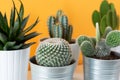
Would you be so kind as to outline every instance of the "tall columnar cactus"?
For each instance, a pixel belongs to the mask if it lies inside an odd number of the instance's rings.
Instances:
[[[111,48],[116,47],[120,45],[120,31],[116,30],[114,30],[112,31],[110,27],[107,27],[106,30],[108,32],[104,32],[106,33],[106,37],[104,38],[97,39],[95,40],[93,38],[91,42],[91,38],[84,36],[80,36],[78,39],[78,43],[80,46],[82,53],[86,56],[92,57],[93,56],[102,57],[109,56],[111,51]],[[99,32],[99,27],[98,29],[97,27],[98,31],[97,29],[96,32]],[[94,41],[96,42],[96,46],[93,42]],[[100,37],[95,37],[98,38]],[[93,46],[95,45],[95,47]]]
[[[62,10],[58,10],[57,15],[56,13],[56,17],[52,16],[50,16],[48,20],[48,24],[49,34],[51,38],[62,38],[68,41],[69,43],[71,41],[73,29],[72,25],[69,25],[68,22],[68,17],[67,16],[63,14]]]
[[[119,25],[119,18],[117,14],[116,15],[116,11],[113,3],[108,3],[108,1],[107,0],[103,0],[100,6],[100,11],[95,10],[92,15],[92,20],[95,27],[96,27],[96,23],[98,22],[100,27],[100,33],[102,38],[103,36],[103,35],[105,32],[106,27],[110,26],[113,30],[116,29],[118,29]]]
[[[50,67],[57,67],[69,65],[71,63],[72,57],[71,50],[69,44],[66,40],[58,38],[52,38],[48,39],[42,42],[41,43],[38,49],[37,48],[36,56],[36,60],[39,65]]]

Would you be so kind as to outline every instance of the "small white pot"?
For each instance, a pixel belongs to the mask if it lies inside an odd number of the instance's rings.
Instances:
[[[120,53],[120,46],[116,46],[118,47],[111,48],[111,51],[113,51],[117,53]]]
[[[78,63],[80,53],[80,49],[78,44],[76,43],[72,43],[74,44],[70,44],[71,49],[73,57],[73,59],[77,60],[76,61],[76,66]]]
[[[0,51],[0,80],[27,80],[27,74],[28,68],[29,54],[30,48],[26,48],[26,49],[17,50],[5,51]]]
[[[73,80],[73,75],[76,63],[75,62],[74,60],[73,63],[70,64],[70,65],[62,67],[46,67],[38,65],[37,64],[35,58],[35,56],[31,58],[30,61],[31,70],[32,76],[32,80]]]

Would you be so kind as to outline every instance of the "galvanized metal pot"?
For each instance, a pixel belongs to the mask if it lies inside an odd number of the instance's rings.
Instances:
[[[32,80],[72,80],[73,78],[73,74],[75,67],[75,61],[70,65],[69,66],[59,67],[47,67],[41,66],[36,64],[35,56],[30,59],[31,70],[32,76]]]
[[[84,59],[84,80],[119,80],[120,74],[120,59],[114,60],[105,60],[95,59],[87,57],[84,56],[83,59],[84,57],[83,61]]]

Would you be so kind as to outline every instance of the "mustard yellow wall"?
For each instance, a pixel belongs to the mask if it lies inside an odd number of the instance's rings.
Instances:
[[[32,23],[39,15],[40,21],[40,22],[33,31],[37,31],[43,34],[29,41],[35,41],[38,43],[31,47],[31,51],[30,55],[33,56],[35,54],[35,50],[38,45],[40,37],[41,38],[47,37],[49,36],[48,33],[47,23],[48,16],[52,15],[56,15],[55,14],[58,9],[62,9],[69,18],[69,23],[73,25],[74,27],[73,38],[77,38],[80,35],[85,34],[83,35],[95,36],[95,29],[92,24],[91,17],[91,13],[92,15],[93,10],[98,9],[99,9],[99,6],[102,0],[22,0],[23,4],[24,2],[25,10],[25,15],[30,14],[31,16],[28,24]],[[0,11],[5,12],[7,12],[8,17],[12,4],[12,0],[0,0]],[[109,0],[107,1],[112,2],[114,3],[117,10],[117,13],[120,14],[120,0]],[[19,8],[19,4],[18,0],[15,0],[15,2]]]

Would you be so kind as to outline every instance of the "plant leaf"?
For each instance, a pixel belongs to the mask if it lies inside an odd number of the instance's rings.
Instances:
[[[38,17],[35,22],[29,27],[22,32],[22,34],[24,34],[28,32],[34,28],[38,23],[39,22]]]
[[[15,44],[17,42],[8,42],[4,45],[3,50],[11,50],[11,49]]]
[[[21,0],[19,0],[21,4],[19,12],[20,19],[22,22],[24,15],[24,8],[23,4]]]
[[[11,48],[14,50],[20,49],[23,45],[24,44],[22,44],[18,44],[20,45],[16,45]]]
[[[25,27],[28,21],[29,17],[29,15],[23,19],[22,22],[21,26],[21,30],[22,32]]]
[[[4,34],[0,32],[0,40],[4,45],[7,41],[7,38]]]
[[[28,48],[30,46],[34,44],[35,44],[35,42],[31,42],[31,43],[24,44],[22,47],[22,49]]]
[[[1,12],[0,13],[0,28],[3,33],[8,34],[8,28],[7,24],[6,24],[3,16]]]

